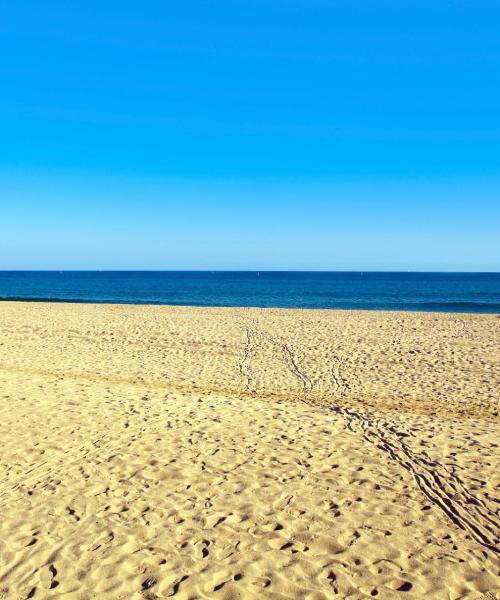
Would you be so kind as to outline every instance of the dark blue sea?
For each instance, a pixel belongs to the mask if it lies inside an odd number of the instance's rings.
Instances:
[[[103,303],[190,305],[201,306],[283,307],[292,308],[362,309],[483,313],[500,313],[500,273],[412,273],[390,272],[197,272],[179,272],[123,271],[109,272],[72,271],[0,271],[0,300],[15,300]]]

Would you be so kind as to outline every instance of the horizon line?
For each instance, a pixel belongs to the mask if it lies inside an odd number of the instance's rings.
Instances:
[[[364,270],[338,269],[333,270],[329,269],[129,269],[125,268],[121,269],[95,269],[0,269],[0,273],[357,273],[381,273],[426,274],[430,273],[439,274],[500,274],[500,270],[496,271],[482,270],[471,271],[459,270],[385,270],[368,269]]]

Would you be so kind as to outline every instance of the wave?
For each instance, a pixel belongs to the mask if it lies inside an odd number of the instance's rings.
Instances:
[[[120,300],[100,299],[78,298],[47,297],[40,296],[35,297],[25,296],[0,296],[0,301],[27,302],[40,302],[63,303],[91,303],[95,304],[97,303],[101,304],[107,303],[128,304],[129,302]]]
[[[441,310],[445,309],[462,310],[489,310],[493,312],[497,311],[500,312],[500,303],[496,302],[472,301],[448,301],[445,300],[441,301],[429,301],[413,303],[408,303],[423,309],[434,309]]]
[[[209,307],[215,306],[220,307],[238,307],[242,306],[247,308],[247,305],[228,304],[203,302],[192,302],[184,301],[180,302],[144,299],[130,299],[130,300],[119,298],[84,298],[50,297],[36,296],[38,297],[22,296],[0,296],[0,302],[14,302],[55,303],[95,304],[137,305],[172,306],[186,306]],[[279,307],[272,304],[272,307]],[[268,306],[262,306],[263,309]],[[291,308],[283,306],[282,308]]]

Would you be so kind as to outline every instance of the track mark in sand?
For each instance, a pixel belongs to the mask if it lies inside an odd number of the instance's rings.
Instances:
[[[277,339],[265,331],[259,331],[254,324],[253,328],[246,324],[243,324],[246,337],[241,359],[238,366],[240,377],[246,390],[255,391],[255,384],[251,364],[252,355],[255,355],[255,350],[258,344],[258,340],[267,340],[275,350],[277,357],[297,380],[299,381],[304,392],[311,392],[314,386],[310,379],[301,367],[300,363],[291,345],[284,340]]]
[[[333,359],[332,365],[330,370],[331,378],[333,385],[333,393],[341,397],[350,390],[350,385],[347,381],[342,375],[340,369],[341,365],[343,368],[343,360],[334,354],[332,357]]]
[[[255,344],[255,337],[256,333],[247,325],[244,325],[245,332],[246,336],[245,345],[244,345],[242,357],[238,365],[241,380],[244,386],[248,390],[253,390],[255,386],[250,361],[253,347]]]
[[[267,332],[260,332],[261,337],[267,339],[277,351],[278,355],[281,355],[283,363],[294,377],[300,382],[304,392],[311,392],[314,386],[313,383],[302,368],[298,359],[291,345],[284,340],[279,340],[272,336]]]
[[[432,504],[441,509],[454,524],[471,535],[476,542],[498,554],[500,541],[500,518],[497,511],[493,511],[465,488],[458,476],[445,466],[430,458],[425,452],[417,454],[403,441],[408,434],[399,431],[384,420],[378,419],[369,412],[363,412],[348,408],[338,406],[331,409],[345,419],[349,430],[356,433],[362,433],[364,439],[387,453],[390,458],[412,475],[419,488]]]
[[[292,349],[289,345],[285,343],[282,347],[283,356],[288,367],[292,374],[301,382],[303,387],[305,391],[312,391],[313,385],[311,381],[302,369],[300,368],[299,363]]]

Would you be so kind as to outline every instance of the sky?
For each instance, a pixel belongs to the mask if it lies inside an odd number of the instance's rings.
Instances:
[[[17,0],[0,6],[0,269],[204,269],[500,271],[500,3],[496,1],[244,0],[166,2]]]

